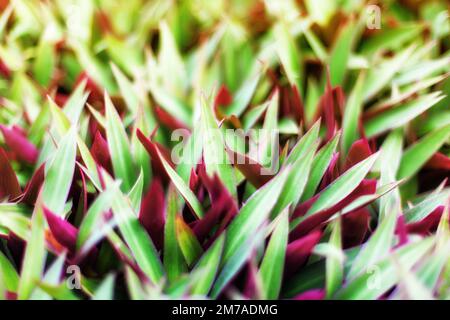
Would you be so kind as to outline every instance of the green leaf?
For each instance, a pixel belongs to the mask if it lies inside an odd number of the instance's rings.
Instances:
[[[424,219],[436,208],[441,205],[446,205],[446,200],[447,202],[450,195],[450,188],[445,189],[434,193],[429,195],[424,199],[412,207],[408,208],[404,211],[404,215],[407,222],[411,223],[420,221]]]
[[[248,130],[252,128],[258,120],[259,119],[260,119],[263,114],[267,109],[270,103],[270,101],[266,101],[266,102],[252,108],[243,116],[242,121],[244,130]]]
[[[365,73],[360,73],[357,81],[350,95],[344,111],[343,121],[342,126],[342,154],[346,155],[352,144],[352,143],[358,139],[358,121],[359,121],[363,105],[363,101],[362,90],[364,84],[365,78]]]
[[[203,255],[199,261],[196,265],[192,272],[199,272],[202,276],[195,282],[194,282],[191,290],[191,294],[194,295],[203,296],[207,295],[211,288],[218,271],[220,263],[225,240],[225,236],[221,235],[218,239],[215,240],[213,244]]]
[[[6,26],[11,15],[13,13],[14,7],[12,4],[10,4],[5,8],[3,8],[3,11],[0,16],[0,37],[3,38],[4,36],[5,26]]]
[[[59,106],[49,97],[47,97],[49,104],[53,122],[54,127],[60,135],[66,134],[69,130],[71,126],[71,122]]]
[[[349,279],[353,279],[357,276],[366,272],[380,260],[386,256],[389,252],[394,243],[394,234],[398,216],[398,212],[392,211],[382,220],[380,225],[375,230],[356,258],[347,276]]]
[[[46,39],[45,38],[44,33],[37,48],[36,57],[33,67],[33,74],[36,79],[42,86],[47,87],[52,79],[55,68],[56,62],[55,45]]]
[[[113,213],[118,225],[119,229],[123,236],[125,241],[128,245],[138,265],[153,283],[158,283],[161,279],[163,275],[163,268],[157,252],[150,238],[147,233],[140,224],[128,200],[124,195],[119,193],[116,197],[113,198],[112,205]],[[111,178],[105,174],[109,181],[105,185],[111,185]]]
[[[150,136],[156,127],[157,129],[156,120],[152,111],[150,107],[149,109],[147,102],[144,105],[139,107],[135,118],[133,126],[133,130],[131,140],[131,146],[136,165],[142,169],[144,174],[144,188],[147,188],[149,186],[153,173],[152,171],[150,158],[149,154],[142,143],[140,141],[138,137],[138,129],[146,136]],[[157,131],[155,134],[155,139],[160,139],[160,136]]]
[[[398,75],[394,80],[395,84],[399,86],[414,82],[418,79],[425,79],[430,76],[439,72],[445,71],[449,72],[450,57],[446,57],[434,60],[426,61],[422,61],[418,64],[406,70]]]
[[[233,102],[226,108],[225,112],[228,116],[233,114],[239,117],[243,113],[250,102],[254,94],[261,76],[261,71],[257,70],[256,72],[250,74],[244,81],[241,86],[235,94],[234,97]]]
[[[17,298],[20,300],[25,300],[29,298],[36,286],[36,284],[41,278],[44,266],[46,254],[45,245],[45,224],[43,210],[41,204],[37,203],[32,217],[31,234],[30,238],[27,242],[24,255],[17,294]]]
[[[30,142],[36,145],[40,144],[44,135],[46,131],[45,130],[48,124],[50,117],[50,109],[48,105],[49,104],[44,104],[41,108],[37,117],[34,121],[29,128],[28,135]]]
[[[201,97],[201,114],[203,138],[203,149],[204,161],[208,175],[212,176],[213,174],[217,174],[228,190],[236,198],[236,190],[234,172],[229,162],[228,156],[225,150],[225,145],[224,138],[218,126],[210,105],[207,101],[205,97]]]
[[[172,182],[178,191],[180,193],[197,216],[199,218],[203,218],[204,214],[202,206],[196,196],[171,166],[164,158],[158,150],[158,154],[161,161],[166,171]]]
[[[403,141],[403,133],[401,129],[397,129],[389,133],[389,134],[384,141],[381,147],[381,153],[378,161],[375,166],[379,166],[380,176],[380,182],[383,184],[394,182],[396,177],[402,155]]]
[[[186,105],[184,101],[174,96],[169,93],[163,88],[155,84],[150,84],[149,89],[158,105],[159,105],[166,111],[174,117],[178,119],[189,127],[192,123],[192,116],[188,105]]]
[[[327,297],[331,297],[334,293],[342,284],[344,274],[343,266],[343,262],[337,257],[330,255],[326,258],[326,293]],[[338,219],[332,223],[332,231],[330,236],[329,243],[332,247],[334,249],[342,253],[342,240],[341,219]]]
[[[70,43],[71,47],[75,52],[79,62],[83,69],[87,71],[89,75],[96,83],[100,85],[107,90],[110,94],[114,94],[117,89],[113,80],[109,69],[105,65],[101,63],[99,59],[91,53],[86,44],[74,39],[70,39],[72,40]]]
[[[57,285],[61,283],[61,275],[65,273],[65,269],[64,268],[65,266],[66,254],[64,253],[58,256],[57,258],[48,269],[45,273],[41,282],[50,285]],[[36,288],[31,295],[30,300],[50,300],[53,298],[47,293],[40,288]]]
[[[105,116],[104,116],[98,111],[88,103],[87,102],[87,106],[90,112],[94,117],[95,119],[102,128],[106,128],[106,120]]]
[[[29,236],[29,230],[30,220],[27,215],[28,215],[28,209],[17,204],[13,203],[0,203],[0,226],[8,232],[12,232],[19,237],[24,240],[28,240]]]
[[[38,283],[39,288],[48,294],[48,295],[57,300],[79,300],[78,296],[70,289],[68,288],[66,283],[64,283],[57,285],[51,285],[44,283]]]
[[[401,25],[395,28],[383,28],[379,33],[363,42],[362,45],[361,51],[364,55],[373,53],[378,50],[387,50],[399,48],[406,43],[416,38],[421,31],[423,30],[423,26],[415,24],[404,24],[406,25]]]
[[[183,149],[175,149],[179,147],[177,146],[172,149],[172,154],[177,155],[177,150],[181,150],[181,155],[178,159],[177,171],[180,176],[185,183],[188,183],[189,181],[192,168],[198,164],[202,156],[203,142],[203,135],[201,126],[194,126],[191,134],[189,137],[187,142],[183,142],[183,145],[179,146]],[[178,138],[173,136],[175,139]]]
[[[143,300],[146,298],[144,290],[142,286],[142,284],[139,278],[136,274],[130,267],[126,266],[125,269],[126,284],[130,297],[130,299],[135,300]]]
[[[100,178],[98,174],[97,165],[94,159],[84,141],[78,136],[77,141],[78,148],[81,158],[86,166],[85,167],[78,163],[79,166],[84,172],[89,179],[94,185],[97,190],[101,190],[101,183]]]
[[[130,39],[133,41],[124,41],[110,34],[103,37],[107,50],[112,60],[116,63],[129,74],[132,74],[138,70],[143,67],[144,62],[143,55],[143,50],[139,50],[136,46],[136,39]]]
[[[178,242],[180,248],[182,252],[188,266],[193,265],[203,253],[203,249],[200,244],[195,235],[191,229],[184,221],[182,217],[178,215],[175,220],[176,230],[176,235]]]
[[[108,274],[100,284],[97,288],[92,298],[92,300],[112,300],[114,297],[114,286],[115,278],[114,274]]]
[[[276,40],[276,49],[282,65],[289,81],[291,85],[296,86],[301,90],[302,86],[302,77],[303,75],[300,52],[297,47],[295,42],[290,33],[286,25],[281,22],[274,27],[274,36]]]
[[[13,265],[12,264],[5,255],[1,252],[0,253],[0,266],[1,280],[3,281],[5,289],[8,291],[13,292],[17,292],[17,291],[19,284],[19,277]]]
[[[110,209],[112,201],[119,193],[119,187],[117,183],[109,187],[103,192],[99,195],[91,205],[88,210],[80,225],[77,240],[77,248],[80,250],[84,245],[89,238],[93,236],[96,232],[102,215]],[[81,251],[85,251],[85,249],[81,250]]]
[[[126,192],[130,191],[136,178],[135,170],[128,138],[119,115],[114,107],[108,94],[105,92],[106,125],[106,131],[108,146],[110,151],[112,164],[116,178],[121,179],[123,183],[122,186],[122,190]]]
[[[176,45],[176,43],[172,33],[168,25],[165,21],[162,21],[159,26],[160,32],[160,48],[158,56],[158,66],[162,75],[164,86],[171,94],[179,97],[184,91],[188,83],[186,73],[185,66],[181,56]]]
[[[179,277],[183,272],[186,268],[183,255],[180,248],[179,248],[176,231],[176,218],[178,211],[177,197],[176,193],[174,189],[170,188],[169,190],[167,204],[168,202],[167,211],[167,218],[164,228],[164,265],[169,281],[173,281]]]
[[[315,156],[312,166],[309,178],[302,196],[300,201],[305,201],[313,196],[318,186],[332,159],[334,153],[339,142],[340,134],[338,133],[335,137],[319,150]]]
[[[349,169],[325,189],[321,193],[319,197],[307,212],[303,218],[310,217],[316,213],[331,207],[336,204],[350,194],[360,183],[365,177],[375,162],[379,154],[377,153],[358,163]]]
[[[401,183],[397,182],[386,184],[378,187],[375,193],[361,196],[357,198],[349,204],[342,209],[342,210],[335,214],[326,221],[330,222],[333,221],[339,217],[347,214],[353,211],[364,207],[370,204],[376,200],[384,196],[388,193],[393,191]],[[379,221],[383,218],[379,215]]]
[[[87,100],[89,96],[89,92],[85,92],[86,84],[86,80],[82,80],[84,81],[80,82],[64,105],[63,111],[66,116],[73,125],[76,125],[78,122]]]
[[[317,35],[309,29],[304,30],[304,33],[305,37],[317,58],[322,62],[324,62],[327,60],[328,56],[326,49],[321,41]]]
[[[139,175],[134,185],[128,194],[131,204],[135,212],[139,212],[141,204],[144,185],[143,172],[142,168]]]
[[[312,263],[302,268],[302,271],[293,276],[289,281],[285,282],[282,291],[282,298],[291,298],[310,289],[321,288],[325,287],[326,277],[325,279],[326,271],[324,260],[319,260],[318,262]]]
[[[368,138],[377,136],[389,130],[403,126],[430,108],[444,98],[438,91],[433,93],[421,96],[415,100],[394,108],[387,110],[379,115],[372,118],[365,123],[365,130]]]
[[[322,0],[306,0],[305,5],[310,18],[322,27],[327,26],[330,22],[331,19],[335,13],[338,7],[338,3],[332,1]]]
[[[284,185],[287,180],[291,167],[284,167],[274,178],[259,189],[248,199],[239,212],[228,227],[228,232],[224,252],[224,256],[223,260],[226,264],[242,243],[246,242],[248,238],[253,237],[255,232],[257,231],[270,215],[272,209],[276,203],[280,195]]]
[[[401,129],[396,129],[390,133],[382,144],[380,157],[378,163],[380,167],[380,184],[383,185],[396,182],[395,178],[398,170],[402,153],[403,137]],[[401,204],[401,196],[397,187],[393,192],[381,198],[380,199],[380,211],[378,217],[380,221],[394,209],[396,205]]]
[[[310,79],[309,77],[307,83],[306,98],[304,110],[305,116],[305,122],[308,127],[311,125],[314,120],[314,118],[317,113],[318,105],[319,105],[320,93],[318,85],[316,81],[311,77]]]
[[[279,217],[267,247],[259,272],[262,281],[263,291],[263,295],[265,299],[276,299],[278,298],[281,286],[284,268],[285,254],[288,240],[289,228],[288,212],[284,211]]]
[[[135,115],[137,113],[138,109],[140,103],[139,98],[132,84],[124,74],[120,70],[115,64],[111,64],[111,68],[114,76],[119,86],[119,89],[131,114]]]
[[[397,270],[395,270],[399,277],[398,289],[389,297],[393,299],[416,300],[433,300],[433,295],[432,291],[425,287],[421,281],[417,277],[412,270],[406,268],[398,262],[395,266]]]
[[[71,186],[75,168],[76,152],[76,129],[74,126],[61,140],[58,148],[50,161],[46,163],[45,169],[46,173],[45,178],[42,195],[43,201],[49,210],[61,216],[64,212],[64,208]]]
[[[262,129],[261,133],[258,137],[260,143],[260,147],[258,149],[258,157],[257,157],[262,165],[266,167],[271,165],[272,168],[277,170],[279,168],[274,168],[278,156],[277,141],[274,140],[278,138],[277,132],[278,128],[279,96],[278,89],[273,95],[270,100],[269,105],[266,112]]]
[[[308,180],[314,157],[315,151],[317,148],[318,144],[317,141],[315,146],[313,145],[310,150],[305,153],[302,157],[296,160],[292,165],[292,169],[286,182],[284,186],[281,194],[278,201],[273,210],[273,213],[276,214],[280,212],[285,208],[290,205],[294,208],[296,207],[302,195]]]
[[[424,79],[407,86],[403,89],[399,89],[397,84],[393,85],[392,94],[380,101],[378,101],[367,110],[367,117],[383,111],[401,103],[410,98],[423,93],[425,89],[430,88],[448,78],[448,74],[437,76],[432,78]],[[421,122],[417,132],[419,135],[427,132],[437,124],[439,127],[439,123],[449,123],[448,118],[440,119],[436,122],[435,114],[429,114],[425,120],[425,123]],[[435,107],[437,110],[439,105],[445,103],[445,99],[442,99]]]
[[[387,257],[376,264],[372,270],[363,273],[344,287],[338,291],[334,297],[335,299],[354,300],[370,300],[379,298],[384,293],[387,291],[399,281],[399,277],[395,271],[395,263],[392,257]],[[419,241],[405,245],[393,252],[393,254],[398,261],[407,269],[409,269],[415,265],[430,249],[434,242],[433,236]]]
[[[450,125],[447,125],[428,134],[411,146],[404,152],[400,165],[398,175],[398,179],[408,178],[418,172],[421,168],[442,146],[445,143],[450,139]]]
[[[287,297],[290,298],[308,290],[316,288],[323,288],[326,284],[326,259],[322,259],[311,263],[304,267],[301,272],[294,276],[287,282],[283,288],[283,297]],[[347,249],[344,253],[345,258],[344,263],[344,269],[347,270],[351,265],[356,255],[359,251],[360,247],[355,247],[351,249]],[[316,254],[318,246],[325,244],[323,243],[317,245],[314,250]],[[338,257],[334,253],[332,257]],[[341,251],[337,253],[341,256]],[[326,257],[331,256],[329,253]]]
[[[307,152],[310,152],[313,146],[318,139],[321,121],[319,119],[302,137],[291,150],[286,160],[286,164],[292,164],[302,157],[304,157]]]
[[[416,273],[417,279],[427,288],[431,290],[435,289],[443,270],[448,262],[449,256],[449,242],[440,249],[441,250],[436,250],[424,263],[419,269]]]
[[[367,77],[364,86],[364,101],[370,100],[372,98],[388,85],[389,85],[391,81],[397,72],[402,68],[404,64],[411,55],[415,47],[410,47],[399,53],[392,58],[385,60],[378,65],[371,66],[371,67],[368,71]]]
[[[354,22],[349,22],[343,27],[338,36],[335,40],[335,44],[333,48],[329,58],[330,78],[332,86],[341,85],[344,79],[347,68],[349,58],[352,50],[355,37],[358,31],[356,30],[357,26]]]
[[[238,243],[237,248],[231,254],[229,258],[225,260],[225,256],[222,260],[223,267],[221,268],[218,276],[213,286],[210,296],[215,299],[218,297],[221,292],[239,271],[248,259],[257,246],[263,241],[266,229],[263,225],[261,228],[257,229],[253,232],[251,237],[246,237],[242,242]],[[229,235],[226,236],[229,238]]]

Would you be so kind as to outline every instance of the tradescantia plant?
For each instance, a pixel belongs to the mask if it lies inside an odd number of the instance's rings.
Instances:
[[[1,0],[0,11],[0,299],[16,299],[446,299],[450,298],[449,172],[450,168],[450,27],[447,1],[329,1],[325,0],[241,1],[45,0]]]

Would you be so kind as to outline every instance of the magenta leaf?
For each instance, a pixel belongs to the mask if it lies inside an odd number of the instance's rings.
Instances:
[[[0,200],[3,200],[5,198],[12,199],[18,197],[21,193],[21,189],[15,173],[10,163],[6,153],[3,148],[0,147]]]
[[[155,178],[152,182],[149,189],[143,198],[139,214],[139,221],[146,230],[152,239],[157,249],[162,249],[164,242],[165,209],[164,191],[160,178]]]
[[[0,124],[0,130],[1,130],[5,140],[5,142],[11,151],[17,156],[18,160],[22,161],[29,164],[35,164],[38,158],[39,153],[37,149],[25,136],[21,130],[13,128],[9,128],[5,126]]]

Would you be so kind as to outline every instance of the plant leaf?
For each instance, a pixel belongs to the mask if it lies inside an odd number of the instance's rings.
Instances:
[[[130,191],[136,179],[136,175],[133,161],[131,153],[131,150],[127,136],[121,120],[107,93],[105,92],[106,125],[106,131],[108,146],[110,151],[114,172],[116,177],[122,180],[122,190],[126,192]]]
[[[218,271],[220,263],[225,240],[225,236],[221,235],[213,244],[202,256],[198,263],[196,265],[192,272],[201,272],[202,276],[199,280],[194,283],[191,290],[191,294],[200,296],[207,295],[211,288]]]
[[[31,236],[27,243],[24,256],[17,294],[17,298],[20,300],[25,300],[29,298],[36,286],[36,283],[41,279],[46,255],[44,234],[45,230],[45,224],[42,206],[39,202],[35,208],[32,218]]]
[[[306,218],[318,212],[329,208],[350,194],[360,183],[368,173],[378,157],[378,153],[373,155],[355,165],[348,170],[325,189],[307,212],[303,218]]]
[[[279,172],[279,174],[253,194],[251,198],[246,202],[228,227],[228,232],[224,252],[223,262],[226,263],[240,246],[243,243],[256,232],[269,216],[272,209],[276,203],[289,174],[290,170],[290,167],[286,167]]]
[[[438,102],[443,99],[439,92],[435,92],[433,93],[421,96],[414,101],[408,102],[403,105],[390,109],[375,117],[367,121],[364,128],[367,136],[369,138],[377,136],[388,130],[400,127],[412,120],[430,108]]]
[[[69,191],[71,186],[75,168],[76,152],[76,130],[74,126],[69,131],[61,140],[58,148],[54,154],[52,159],[46,165],[46,172],[42,195],[43,201],[48,209],[49,209],[56,214],[61,215],[64,213],[64,208]]]
[[[289,226],[288,216],[288,212],[286,211],[281,213],[275,227],[267,247],[259,272],[262,281],[264,298],[269,299],[277,299],[280,291],[284,267],[285,254],[287,246]]]
[[[442,145],[448,141],[450,137],[450,125],[447,125],[430,133],[411,146],[404,152],[400,165],[398,175],[398,179],[409,178],[417,172],[431,157],[434,154],[440,149]]]

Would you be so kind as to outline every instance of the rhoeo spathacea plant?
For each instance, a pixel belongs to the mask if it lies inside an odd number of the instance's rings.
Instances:
[[[199,0],[177,1],[112,0],[0,0],[0,299],[446,299],[450,298],[449,174],[450,170],[450,27],[447,1],[377,1],[323,0],[285,1]]]

